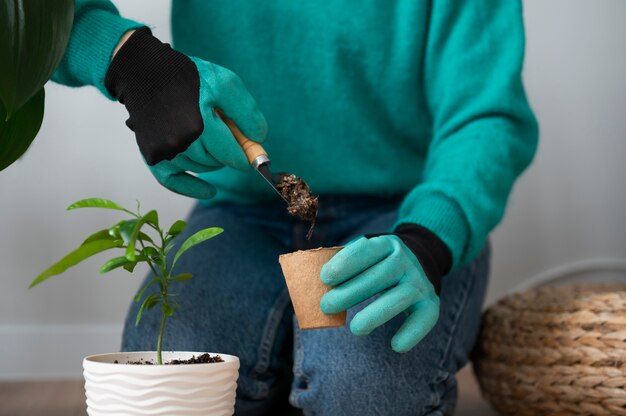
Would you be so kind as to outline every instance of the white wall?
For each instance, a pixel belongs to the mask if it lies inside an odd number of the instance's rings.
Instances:
[[[0,262],[3,274],[0,295],[0,343],[11,358],[0,357],[0,378],[79,375],[81,355],[118,349],[121,321],[143,274],[134,277],[122,271],[100,276],[95,271],[102,258],[79,266],[37,288],[27,291],[28,282],[49,264],[80,242],[80,238],[99,226],[104,227],[117,220],[114,212],[104,216],[91,210],[65,212],[68,203],[89,196],[103,196],[133,207],[135,198],[141,200],[144,207],[155,207],[170,221],[185,215],[193,202],[160,188],[142,163],[131,132],[124,126],[125,108],[107,101],[94,88],[70,89],[51,84],[47,86],[46,114],[40,136],[23,159],[0,174]],[[622,23],[626,12],[626,2],[619,0],[590,1],[580,0],[525,1],[528,44],[525,75],[528,94],[541,124],[541,144],[535,163],[518,184],[511,199],[507,218],[494,234],[494,269],[489,295],[490,302],[522,280],[542,270],[571,261],[594,257],[626,257],[626,106],[626,26]],[[169,0],[116,2],[124,14],[155,26],[156,35],[169,40]],[[57,357],[55,362],[39,357],[40,369],[18,363],[21,356],[35,356],[42,351],[52,351]]]
[[[613,257],[626,258],[626,101],[626,26],[622,23],[626,12],[626,2],[619,0],[594,2],[582,0],[561,0],[555,1],[527,0],[525,14],[527,30],[527,54],[525,77],[528,95],[539,120],[541,133],[539,150],[535,162],[519,182],[511,198],[506,218],[494,234],[494,270],[489,299],[494,299],[523,279],[548,268],[574,261],[594,257]]]

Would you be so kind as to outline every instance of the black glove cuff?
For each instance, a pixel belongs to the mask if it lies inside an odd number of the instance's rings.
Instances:
[[[105,86],[111,95],[118,99],[130,109],[139,107],[145,104],[170,83],[190,63],[193,67],[193,62],[185,55],[172,49],[169,44],[163,43],[153,36],[149,28],[143,27],[136,30],[127,40],[119,50],[110,64],[105,77]]]
[[[419,261],[427,277],[433,286],[438,296],[441,294],[441,282],[443,277],[450,272],[452,264],[452,255],[450,250],[444,242],[431,231],[426,228],[416,224],[409,223],[399,224],[393,233],[383,233],[366,235],[367,238],[375,237],[385,235],[397,235],[403,242],[413,253]]]

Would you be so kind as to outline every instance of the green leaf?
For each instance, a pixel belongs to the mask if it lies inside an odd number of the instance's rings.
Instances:
[[[189,273],[183,273],[176,276],[171,279],[172,281],[183,282],[190,280],[193,278],[193,275]]]
[[[129,220],[122,221],[109,229],[109,233],[115,236],[121,237],[125,244],[129,244],[133,240],[134,236],[135,229],[138,221],[141,220],[133,219]],[[154,245],[153,239],[149,235],[145,233],[140,231],[136,238],[136,239],[148,242]]]
[[[198,244],[199,244],[218,235],[223,232],[223,229],[218,227],[211,227],[199,231],[191,236],[184,242],[175,255],[172,265],[172,269],[177,261],[184,252]]]
[[[68,206],[67,211],[79,208],[98,208],[118,210],[133,214],[132,212],[128,210],[116,203],[110,200],[101,198],[89,198],[80,200]]]
[[[124,240],[124,244],[128,245],[132,239],[135,228],[139,220],[134,219],[132,220],[123,221],[119,226],[119,235]]]
[[[94,255],[101,252],[112,248],[121,247],[122,243],[119,241],[97,240],[81,246],[67,255],[59,261],[41,273],[29,286],[31,288],[39,284],[50,277],[56,275],[61,274],[69,268]]]
[[[151,285],[157,281],[159,280],[157,279],[159,278],[155,277],[149,281],[146,285],[139,290],[134,299],[135,302],[139,302],[142,297],[144,293]]]
[[[136,266],[138,262],[139,261],[135,261],[127,263],[123,266],[122,267],[127,271],[131,273],[133,273],[134,269]]]
[[[162,307],[163,314],[167,317],[171,317],[172,316],[174,312],[174,308],[171,305],[167,304],[163,304]]]
[[[73,22],[74,8],[74,0],[2,0],[0,6],[0,99],[4,104],[8,118],[12,118],[16,112],[36,94],[50,78],[61,60],[69,39]]]
[[[131,261],[129,259],[128,263],[127,263],[122,266],[126,271],[131,273],[135,270],[135,266],[137,266],[137,263],[140,263],[144,261],[148,261],[148,257],[139,255],[135,257],[135,260]],[[126,256],[124,256],[127,260]]]
[[[167,243],[167,244],[164,250],[165,255],[167,255],[175,246],[175,244],[173,243]]]
[[[154,293],[146,297],[146,298],[140,307],[139,311],[138,311],[135,324],[138,325],[145,309],[149,310],[151,309],[159,303],[160,303],[160,294],[156,293]]]
[[[121,238],[121,236],[119,230],[120,226],[127,220],[122,220],[113,226],[108,229],[109,235],[114,238],[117,239]]]
[[[123,240],[125,244],[129,244],[133,239],[138,240],[146,241],[150,243],[155,244],[154,243],[151,237],[145,233],[140,231],[136,238],[134,235],[135,229],[139,220],[128,220],[123,222],[117,226],[119,235]]]
[[[83,245],[84,245],[91,242],[101,240],[116,240],[115,236],[111,235],[108,228],[97,232],[89,236],[82,244]]]
[[[150,260],[160,267],[164,266],[162,265],[163,260],[159,252],[157,249],[151,246],[146,246],[148,247],[143,248],[140,253],[140,257],[142,257]]]
[[[155,210],[152,210],[145,215],[141,217],[137,220],[133,220],[134,224],[127,241],[124,239],[127,245],[126,252],[126,256],[129,260],[134,261],[136,256],[135,249],[137,240],[144,224],[149,223],[154,224],[158,229],[158,215]],[[124,224],[120,229],[120,234],[125,235],[121,228],[124,228],[126,224]],[[128,221],[129,224],[131,221]]]
[[[122,257],[117,257],[110,260],[104,263],[101,267],[99,271],[103,274],[108,272],[114,269],[121,267],[130,262],[125,256],[120,256]]]
[[[151,237],[148,235],[142,232],[140,232],[138,236],[138,239],[143,241],[147,241],[148,242],[154,244],[154,243]]]
[[[181,220],[177,220],[170,228],[167,233],[168,236],[175,236],[181,234],[187,225],[186,221]]]
[[[176,244],[172,243],[175,238],[175,236],[167,235],[169,236],[166,236],[163,242],[163,246],[165,246],[165,250],[167,251]]]
[[[127,221],[122,221],[110,229],[109,228],[109,233],[120,238],[127,244],[133,239],[133,233],[135,229],[138,220],[125,220]],[[148,242],[154,244],[154,243],[151,237],[145,233],[140,231],[136,239]]]
[[[159,257],[159,253],[157,249],[151,246],[148,246],[141,250],[141,254],[151,259],[151,260],[154,258]]]
[[[132,230],[132,234],[130,235],[130,239],[127,244],[125,255],[129,260],[134,261],[136,258],[135,248],[138,235],[141,228],[144,224],[144,220],[137,220]]]
[[[154,225],[157,229],[159,225],[158,217],[158,214],[156,210],[152,210],[146,214],[143,218],[145,222]]]
[[[0,171],[3,170],[14,162],[25,153],[38,133],[43,119],[45,95],[43,88],[38,92],[7,121],[5,121],[7,117],[6,111],[0,101]],[[0,63],[5,58],[1,55]]]

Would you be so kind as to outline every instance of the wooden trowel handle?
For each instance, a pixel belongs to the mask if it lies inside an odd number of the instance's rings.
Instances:
[[[267,158],[267,153],[260,144],[249,139],[243,134],[232,120],[225,116],[225,114],[220,110],[216,108],[216,112],[228,127],[235,138],[243,150],[250,164],[252,164],[257,157],[262,156],[266,156]]]

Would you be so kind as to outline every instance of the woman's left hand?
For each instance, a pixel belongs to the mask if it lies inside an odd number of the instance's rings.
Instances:
[[[436,324],[439,314],[439,298],[417,258],[398,236],[391,234],[370,238],[362,237],[350,243],[325,264],[321,271],[321,278],[324,283],[335,287],[322,297],[320,306],[323,313],[332,314],[346,310],[374,296],[379,295],[374,301],[354,316],[350,324],[350,330],[356,335],[366,335],[404,311],[407,315],[403,324],[391,340],[392,349],[397,352],[407,352],[420,342]]]

